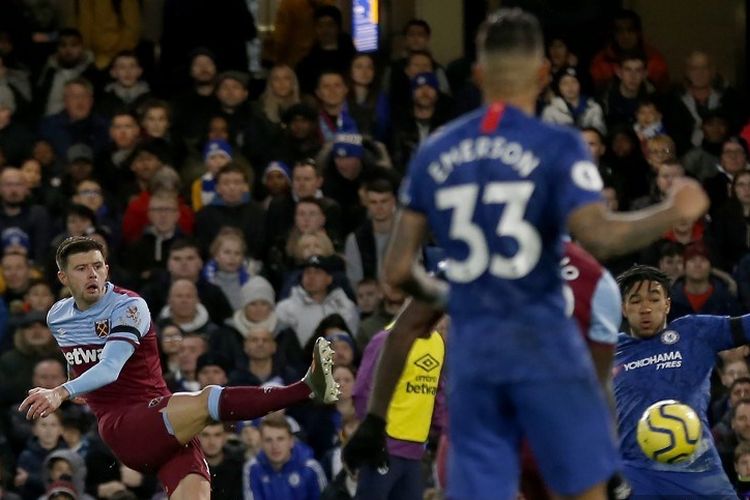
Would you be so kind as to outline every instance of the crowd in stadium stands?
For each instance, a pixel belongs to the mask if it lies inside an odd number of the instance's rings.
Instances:
[[[100,439],[84,402],[68,402],[52,416],[29,423],[16,409],[32,386],[52,388],[67,380],[66,365],[46,325],[45,314],[54,301],[66,295],[56,277],[55,248],[66,236],[87,235],[106,245],[111,281],[145,297],[158,330],[165,378],[173,391],[201,389],[207,385],[281,385],[300,380],[316,338],[323,336],[333,341],[342,398],[335,406],[304,405],[259,421],[207,426],[199,438],[213,477],[213,499],[237,499],[272,492],[279,498],[351,498],[355,486],[341,466],[341,445],[358,425],[352,393],[361,356],[369,341],[390,322],[406,298],[378,281],[397,203],[396,192],[414,149],[447,121],[482,104],[465,58],[442,67],[430,54],[431,26],[418,19],[403,27],[404,52],[397,58],[357,52],[338,9],[325,0],[281,0],[274,33],[260,48],[254,21],[243,0],[150,2],[135,0],[7,1],[0,9],[0,500],[164,498],[156,479],[120,465]],[[673,279],[671,317],[697,313],[732,315],[750,312],[750,170],[743,98],[716,71],[711,54],[695,49],[681,67],[668,68],[662,53],[650,44],[636,13],[621,10],[613,20],[610,40],[589,62],[581,60],[563,36],[552,35],[546,40],[552,76],[538,103],[538,116],[546,122],[579,128],[605,182],[604,195],[611,209],[625,211],[658,203],[678,176],[699,178],[711,198],[711,213],[695,224],[676,226],[644,252],[604,263],[616,275],[635,262],[656,265]],[[750,390],[748,348],[725,353],[718,359],[710,415],[725,467],[742,492],[750,487]],[[428,495],[433,487],[430,445],[424,467]]]

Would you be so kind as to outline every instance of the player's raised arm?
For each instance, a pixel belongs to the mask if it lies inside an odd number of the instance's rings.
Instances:
[[[667,200],[642,210],[624,213],[612,213],[601,203],[587,204],[573,211],[568,218],[568,229],[577,241],[597,258],[602,259],[631,252],[644,247],[657,239],[677,223],[684,220],[694,221],[703,215],[709,207],[708,197],[696,180],[688,178],[675,179]]]
[[[400,288],[417,299],[431,304],[440,305],[444,304],[447,293],[447,285],[429,276],[416,261],[427,230],[427,220],[424,215],[416,211],[404,208],[399,210],[386,253],[383,268],[383,276],[387,284],[396,288]]]

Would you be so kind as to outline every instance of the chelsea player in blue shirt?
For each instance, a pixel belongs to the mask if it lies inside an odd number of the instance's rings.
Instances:
[[[711,434],[707,416],[710,377],[718,352],[750,343],[750,316],[732,318],[722,316],[690,315],[679,318],[667,324],[667,317],[670,307],[669,278],[659,270],[645,266],[634,266],[617,278],[623,298],[623,315],[627,321],[627,332],[619,335],[613,379],[625,476],[630,482],[634,495],[655,498],[703,496],[720,499],[737,497],[724,471]],[[702,444],[688,463],[666,464],[650,460],[640,449],[636,439],[636,429],[639,418],[651,404],[664,399],[675,399],[695,409],[702,423]]]
[[[598,258],[642,248],[681,219],[695,220],[707,210],[708,198],[695,181],[681,178],[665,201],[645,211],[620,216],[608,212],[601,200],[602,181],[576,131],[544,124],[533,117],[536,99],[548,72],[538,20],[516,8],[492,16],[479,31],[477,73],[487,105],[451,123],[426,140],[413,159],[401,191],[402,209],[385,260],[384,271],[386,282],[436,306],[445,304],[447,287],[426,276],[423,269],[413,264],[429,227],[447,256],[447,276],[451,291],[447,309],[453,320],[449,338],[448,377],[451,453],[449,461],[448,497],[456,499],[514,499],[518,488],[520,439],[527,437],[548,486],[565,498],[604,499],[606,480],[614,473],[618,460],[608,413],[586,347],[572,320],[566,319],[559,266],[562,255],[562,235],[568,232]],[[390,360],[382,360],[379,370],[388,369]]]

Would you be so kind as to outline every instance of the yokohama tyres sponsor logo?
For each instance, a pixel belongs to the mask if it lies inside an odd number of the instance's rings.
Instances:
[[[678,350],[658,354],[623,364],[625,371],[628,371],[653,365],[656,365],[656,370],[667,368],[679,368],[683,359],[680,351]]]

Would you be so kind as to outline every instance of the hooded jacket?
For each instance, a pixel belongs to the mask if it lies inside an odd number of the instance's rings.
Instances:
[[[78,495],[78,500],[93,500],[93,497],[85,493],[85,482],[87,471],[83,458],[77,453],[71,450],[61,449],[49,453],[44,460],[41,472],[43,482],[47,487],[52,481],[50,474],[50,469],[49,465],[52,460],[57,459],[62,459],[66,461],[70,464],[72,473],[71,477],[71,481],[75,488]]]
[[[591,127],[595,128],[603,134],[606,134],[606,127],[601,106],[592,99],[585,96],[581,95],[579,99],[580,103],[579,107],[575,110],[561,97],[556,97],[544,108],[541,118],[544,122],[565,125],[572,125],[580,128]]]

